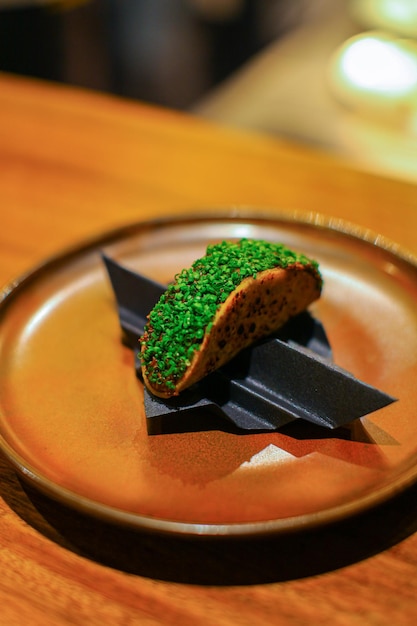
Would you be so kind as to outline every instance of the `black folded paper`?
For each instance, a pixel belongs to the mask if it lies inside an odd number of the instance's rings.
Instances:
[[[200,412],[208,413],[225,418],[239,429],[247,431],[275,430],[298,418],[331,429],[342,427],[358,418],[391,404],[396,399],[357,379],[333,363],[330,345],[322,324],[305,311],[291,320],[277,333],[244,350],[229,363],[178,396],[167,400],[158,398],[145,389],[145,409],[149,432],[163,431],[162,423]],[[116,298],[120,323],[127,343],[135,352],[136,371],[140,376],[139,347],[138,341],[143,332],[148,314],[165,289],[162,285],[126,268],[103,254],[103,258]]]

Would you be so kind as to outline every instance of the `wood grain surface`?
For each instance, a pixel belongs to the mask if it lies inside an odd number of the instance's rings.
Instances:
[[[180,539],[125,530],[75,512],[22,484],[5,459],[0,458],[0,622],[1,626],[128,625],[292,625],[311,624],[397,626],[414,624],[417,608],[417,490],[415,485],[377,508],[328,527],[297,534],[253,540]],[[87,92],[0,75],[0,284],[5,284],[49,256],[113,227],[138,220],[249,205],[260,211],[287,210],[340,218],[385,236],[417,255],[417,186],[358,172],[324,154],[274,138],[217,127],[191,116]]]

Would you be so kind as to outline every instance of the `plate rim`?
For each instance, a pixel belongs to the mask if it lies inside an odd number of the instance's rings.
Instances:
[[[417,479],[417,464],[403,470],[395,480],[351,501],[311,513],[278,519],[250,522],[217,523],[185,522],[158,518],[131,512],[92,500],[56,483],[44,475],[18,454],[0,433],[0,450],[19,476],[48,497],[81,513],[137,530],[148,531],[177,536],[210,537],[252,537],[294,532],[321,527],[364,512],[384,502],[410,487]],[[402,246],[371,230],[340,218],[329,217],[320,213],[294,210],[260,210],[253,207],[234,207],[195,212],[188,212],[176,215],[133,221],[101,232],[42,260],[30,269],[5,284],[0,290],[0,325],[3,311],[20,291],[50,268],[114,243],[123,238],[159,228],[176,227],[187,223],[228,222],[274,223],[278,226],[301,226],[353,239],[363,244],[374,246],[410,266],[417,272],[417,257]]]

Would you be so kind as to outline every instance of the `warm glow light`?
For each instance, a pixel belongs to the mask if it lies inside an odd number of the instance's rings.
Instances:
[[[392,20],[396,23],[404,23],[417,20],[417,8],[415,0],[383,0],[379,3],[380,7],[379,12],[390,21]]]
[[[334,98],[336,116],[340,118],[339,131],[339,142],[361,162],[375,171],[396,174],[403,178],[415,177],[417,170],[416,146],[417,132],[417,41],[405,38],[401,39],[385,32],[371,31],[350,38],[337,48],[329,60],[328,71],[328,83],[329,89]]]
[[[413,37],[417,34],[417,4],[416,0],[352,0],[351,7],[352,14],[356,20],[370,28],[382,28],[390,32],[396,33]]]
[[[417,87],[417,60],[392,41],[385,41],[376,37],[367,36],[351,43],[343,52],[340,59],[340,71],[352,85],[362,89],[382,92],[386,95],[391,94],[395,96],[409,92]]]
[[[417,113],[417,42],[406,39],[400,39],[382,32],[373,31],[358,35],[347,40],[334,52],[329,64],[329,85],[335,97],[348,108],[362,114],[383,120],[399,127],[411,129],[414,117]]]

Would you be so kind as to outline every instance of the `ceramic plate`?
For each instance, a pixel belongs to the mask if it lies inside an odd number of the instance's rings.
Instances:
[[[0,445],[19,473],[42,491],[74,508],[119,524],[161,532],[197,535],[252,535],[301,529],[352,515],[386,499],[415,480],[417,472],[417,268],[414,261],[385,242],[346,225],[299,218],[217,214],[213,217],[187,218],[129,225],[54,258],[4,290],[0,310]],[[144,413],[142,384],[135,375],[133,352],[123,345],[113,294],[100,255],[101,251],[133,269],[164,283],[172,279],[175,273],[203,254],[208,242],[251,236],[281,242],[319,260],[325,283],[322,298],[312,306],[312,313],[323,323],[331,343],[335,362],[362,380],[399,399],[393,404],[356,421],[348,428],[331,431],[297,420],[276,432],[247,434],[232,432],[226,423],[214,422],[212,428],[201,431],[188,426],[181,432],[148,435]]]

